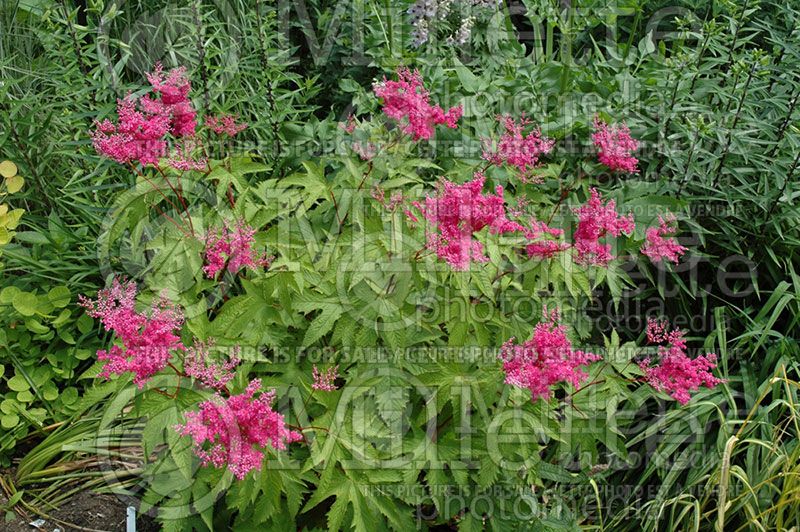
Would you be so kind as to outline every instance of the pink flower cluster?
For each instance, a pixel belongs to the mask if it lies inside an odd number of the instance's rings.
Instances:
[[[663,344],[658,349],[660,361],[654,366],[649,356],[638,364],[645,374],[644,379],[656,390],[666,392],[683,406],[690,401],[690,391],[698,390],[700,386],[712,387],[723,381],[712,375],[711,370],[716,367],[716,355],[710,353],[691,360],[686,353],[686,344],[682,330],[669,330],[666,323],[652,318],[648,322],[646,333],[649,342],[653,344]]]
[[[388,199],[386,197],[386,191],[376,184],[371,191],[372,198],[386,209],[390,211],[394,211],[403,204],[405,200],[402,191],[394,191]]]
[[[191,88],[191,84],[184,67],[179,67],[171,70],[165,74],[161,63],[156,63],[153,72],[145,74],[154,91],[160,95],[160,100],[145,98],[144,102],[158,112],[171,115],[171,133],[177,137],[194,136],[196,128],[196,113],[188,97]]]
[[[167,154],[167,135],[171,133],[174,137],[187,137],[195,135],[196,114],[188,97],[191,86],[184,68],[176,68],[165,75],[160,64],[156,64],[154,71],[146,75],[154,91],[161,98],[156,98],[146,95],[139,98],[127,97],[117,102],[118,119],[116,124],[107,119],[97,124],[97,129],[92,133],[93,144],[98,153],[122,164],[137,162],[143,165],[156,165],[160,159]]]
[[[100,319],[105,329],[115,333],[122,345],[113,345],[109,351],[101,350],[97,352],[98,359],[106,362],[100,374],[103,378],[109,378],[113,374],[134,373],[134,383],[140,388],[154,375],[166,367],[171,357],[172,351],[185,349],[176,333],[182,325],[183,317],[181,312],[164,299],[160,299],[153,303],[148,314],[135,311],[136,284],[131,281],[122,283],[115,278],[111,286],[98,292],[97,299],[93,300],[80,296],[79,301],[89,316]]]
[[[552,387],[558,383],[565,382],[577,387],[585,380],[586,374],[582,368],[602,357],[594,354],[573,350],[572,345],[566,334],[566,327],[558,323],[558,312],[549,313],[545,312],[542,321],[536,325],[532,338],[521,345],[515,345],[513,336],[501,347],[500,356],[506,376],[505,382],[514,386],[530,389],[532,400],[539,398],[548,399],[552,396]]]
[[[221,135],[223,134],[232,137],[236,135],[248,127],[248,124],[244,123],[237,123],[238,116],[227,114],[221,114],[223,115],[207,117],[204,124],[215,133]]]
[[[562,229],[550,227],[546,223],[533,219],[529,228],[525,228],[525,237],[532,241],[526,245],[526,249],[528,256],[543,259],[548,259],[553,257],[559,253],[569,249],[570,245],[565,242],[551,239],[561,237],[564,232]]]
[[[524,116],[518,121],[507,115],[498,117],[498,119],[505,131],[492,150],[491,139],[484,139],[484,149],[482,157],[491,164],[499,167],[505,163],[515,167],[524,174],[531,168],[535,167],[541,156],[548,153],[553,149],[555,141],[542,136],[540,129],[535,129],[527,135],[523,135],[523,129],[530,123]]]
[[[631,153],[638,149],[639,143],[630,136],[630,130],[625,124],[615,125],[609,125],[596,117],[594,121],[594,131],[592,138],[594,144],[599,150],[598,161],[613,171],[621,171],[631,173],[638,173],[638,161]]]
[[[312,389],[322,391],[335,391],[337,387],[334,382],[338,376],[338,365],[329,368],[323,372],[319,371],[315,364],[312,369],[312,379],[313,377]]]
[[[268,445],[277,450],[285,450],[288,444],[302,439],[302,434],[287,428],[283,415],[273,410],[271,406],[275,398],[274,390],[254,396],[261,386],[260,380],[254,378],[243,393],[224,398],[218,393],[208,400],[201,403],[198,411],[187,413],[185,423],[174,428],[181,435],[189,436],[193,439],[195,453],[201,460],[202,466],[211,465],[218,468],[227,467],[237,479],[242,479],[252,470],[260,470],[264,456],[264,448]]]
[[[666,218],[659,216],[659,227],[651,227],[646,230],[646,240],[641,249],[642,253],[646,255],[654,262],[659,262],[662,260],[669,261],[677,264],[680,258],[688,249],[678,243],[674,236],[677,231],[677,221],[674,215],[670,214]]]
[[[177,147],[167,162],[172,167],[178,170],[185,171],[205,171],[209,169],[208,160],[206,157],[198,158],[194,158],[192,151],[197,148],[197,144],[194,138],[187,138],[175,146]]]
[[[228,382],[233,379],[234,375],[233,371],[240,362],[240,359],[235,354],[227,361],[220,363],[209,362],[209,352],[211,345],[209,342],[197,342],[186,350],[186,354],[184,358],[184,371],[187,376],[194,378],[206,386],[216,390],[224,390]]]
[[[258,254],[253,247],[255,242],[254,236],[257,231],[240,220],[230,229],[226,226],[213,231],[209,231],[206,236],[205,257],[206,264],[203,269],[207,276],[212,279],[216,278],[217,274],[226,269],[232,274],[236,274],[243,268],[249,268],[254,270],[260,267],[269,267],[272,259],[264,254]]]
[[[431,105],[429,92],[424,88],[422,78],[418,71],[411,72],[408,68],[399,68],[397,72],[398,80],[387,80],[374,84],[373,89],[376,96],[383,99],[383,112],[390,118],[402,123],[402,131],[412,136],[414,140],[429,139],[434,135],[434,126],[443,124],[450,128],[455,129],[464,109],[460,105],[451,108],[445,112],[439,105]]]
[[[116,124],[107,119],[96,124],[97,128],[92,135],[93,145],[97,152],[121,164],[132,162],[138,162],[144,165],[155,164],[167,153],[167,143],[164,138],[170,130],[171,117],[167,114],[147,112],[140,104],[141,100],[128,97],[117,102],[118,123]]]
[[[615,201],[611,200],[603,206],[601,195],[594,187],[590,191],[590,200],[575,211],[579,219],[577,227],[573,237],[577,262],[582,264],[605,265],[614,258],[611,254],[611,245],[600,241],[608,234],[618,236],[624,232],[630,234],[634,229],[633,215],[623,216],[617,214]]]
[[[507,218],[502,186],[497,186],[495,195],[484,195],[482,191],[485,180],[485,175],[476,172],[475,179],[462,185],[458,185],[445,180],[440,186],[436,197],[426,197],[424,205],[414,201],[414,205],[437,230],[428,232],[427,246],[458,271],[468,269],[471,260],[486,262],[490,259],[484,255],[482,244],[473,237],[475,233],[488,226],[491,234],[500,234],[524,230],[523,226]]]

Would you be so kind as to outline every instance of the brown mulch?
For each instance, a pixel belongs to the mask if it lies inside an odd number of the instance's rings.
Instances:
[[[65,532],[92,530],[106,532],[117,532],[126,530],[126,511],[128,504],[114,495],[85,492],[73,497],[56,510],[45,511],[52,519],[46,519],[29,513],[25,519],[18,515],[11,521],[6,521],[4,515],[0,515],[0,532],[31,532],[37,530],[51,532],[58,530]],[[154,532],[161,529],[156,522],[148,516],[137,515],[137,532]],[[5,498],[0,493],[0,507],[5,502]],[[45,523],[37,522],[38,519]]]

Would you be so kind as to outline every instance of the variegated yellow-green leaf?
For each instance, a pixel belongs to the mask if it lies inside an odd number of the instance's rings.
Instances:
[[[0,175],[7,179],[12,177],[16,175],[18,170],[16,165],[12,162],[8,160],[0,162]]]
[[[6,180],[6,186],[9,193],[13,194],[20,191],[24,184],[24,177],[17,175],[11,177]]]

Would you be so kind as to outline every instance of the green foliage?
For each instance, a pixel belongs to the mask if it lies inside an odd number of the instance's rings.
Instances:
[[[74,308],[74,297],[66,286],[60,285],[43,292],[22,290],[14,286],[7,286],[0,291],[0,388],[2,395],[0,402],[0,423],[4,429],[0,444],[0,458],[7,464],[16,444],[30,435],[46,430],[48,426],[70,418],[79,403],[81,368],[85,369],[92,364],[94,353],[92,346],[98,345],[92,320]]]
[[[577,526],[609,530],[790,529],[797,526],[797,323],[800,307],[797,267],[798,78],[797,9],[791,2],[622,2],[525,0],[525,13],[506,4],[464,48],[435,43],[411,49],[406,2],[314,2],[89,3],[85,11],[69,2],[6,2],[0,12],[0,100],[2,157],[17,162],[26,184],[0,170],[16,209],[0,205],[0,245],[4,245],[0,315],[0,458],[6,466],[15,450],[50,434],[23,458],[13,486],[2,485],[13,505],[62,500],[82,484],[59,484],[85,453],[130,452],[145,463],[119,491],[147,486],[143,507],[158,507],[166,529],[287,529],[292,527],[398,529],[444,525],[465,529],[564,529]],[[679,214],[697,249],[688,270],[615,263],[608,271],[583,272],[567,257],[530,267],[506,249],[517,244],[490,238],[485,243],[492,261],[482,270],[454,274],[430,257],[415,258],[424,241],[397,213],[385,214],[370,198],[372,184],[415,197],[428,193],[439,175],[463,183],[475,167],[449,151],[455,143],[476,160],[482,138],[496,132],[490,115],[523,111],[560,143],[538,186],[518,184],[506,171],[492,169],[490,182],[506,186],[508,200],[526,193],[535,211],[546,215],[576,205],[593,183],[634,211],[642,228],[668,209]],[[287,455],[271,455],[263,470],[238,484],[225,472],[196,468],[189,446],[169,429],[204,395],[182,387],[174,401],[155,393],[135,394],[124,380],[92,386],[94,352],[103,344],[93,323],[75,307],[75,294],[92,292],[112,271],[133,275],[182,306],[189,317],[184,335],[245,347],[245,370],[280,390],[289,422],[307,427],[308,444]],[[115,99],[140,86],[141,76],[156,60],[189,66],[198,110],[237,113],[250,124],[243,140],[255,148],[205,180],[181,179],[197,232],[239,216],[260,229],[258,245],[278,257],[269,271],[214,284],[202,276],[201,245],[158,216],[155,206],[175,215],[147,182],[96,158],[87,133],[93,121],[111,115]],[[511,336],[527,338],[545,303],[562,305],[579,343],[603,345],[610,364],[593,369],[590,390],[539,404],[504,386],[496,362],[485,355],[447,360],[427,349],[497,346]],[[401,64],[417,66],[443,105],[465,104],[459,131],[441,131],[424,151],[398,143],[370,165],[352,158],[335,123],[349,113],[376,114],[369,85]],[[718,353],[725,385],[703,393],[685,409],[670,409],[624,384],[639,372],[631,361],[640,330],[624,313],[635,305],[644,313],[700,317],[690,336]],[[627,121],[643,144],[640,176],[619,181],[582,157],[593,115]],[[350,389],[309,395],[311,366],[337,363]],[[519,489],[534,496],[536,518],[522,524],[508,506]],[[438,486],[487,493],[492,506],[468,505]],[[605,498],[619,486],[647,489],[642,500]],[[107,435],[112,443],[86,447],[87,433]],[[493,449],[469,434],[498,435]],[[633,251],[644,236],[639,233],[618,252]],[[589,493],[589,511],[569,511]],[[112,441],[121,425],[132,440]],[[108,486],[106,477],[94,477],[92,489]],[[512,304],[522,299],[531,305],[522,312]],[[229,187],[238,201],[228,210]]]

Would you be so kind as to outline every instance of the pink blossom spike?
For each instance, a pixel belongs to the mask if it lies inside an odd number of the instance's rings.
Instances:
[[[145,74],[154,92],[160,94],[161,100],[147,99],[147,105],[163,107],[172,117],[171,128],[172,134],[178,137],[186,137],[195,135],[196,123],[196,113],[188,97],[191,86],[185,67],[174,68],[165,74],[161,63],[156,63],[153,72]]]
[[[244,123],[237,123],[238,117],[237,115],[223,114],[218,116],[210,116],[205,119],[205,124],[210,130],[219,135],[225,135],[229,137],[233,137],[248,127],[248,124]]]
[[[573,237],[577,263],[603,266],[613,259],[611,252],[611,245],[600,241],[608,235],[618,236],[624,233],[631,234],[634,229],[633,215],[622,216],[617,213],[615,201],[611,200],[603,206],[601,195],[594,187],[590,191],[590,200],[574,212],[580,217]]]
[[[663,260],[677,264],[680,258],[687,249],[679,244],[675,238],[670,236],[677,232],[677,222],[675,216],[670,213],[666,218],[659,216],[659,227],[651,227],[646,230],[646,239],[644,244],[641,249],[642,253],[648,256],[652,262],[657,263]]]
[[[402,131],[411,136],[414,140],[429,139],[434,135],[434,125],[444,125],[454,130],[463,113],[463,109],[460,105],[451,108],[445,112],[439,105],[431,105],[429,92],[424,88],[422,78],[418,71],[411,72],[408,68],[399,68],[397,72],[398,80],[387,80],[374,84],[373,88],[375,95],[383,100],[383,112],[390,118],[400,123]]]
[[[491,234],[502,234],[525,230],[522,225],[508,219],[501,185],[497,187],[494,195],[481,193],[486,177],[477,172],[473,181],[460,185],[444,180],[440,186],[437,197],[427,197],[424,204],[417,202],[412,203],[434,227],[435,231],[429,231],[427,237],[427,247],[457,270],[467,270],[471,261],[486,262],[488,258],[483,251],[483,245],[473,237],[475,233],[487,226]]]
[[[527,171],[537,165],[540,157],[552,151],[556,141],[544,137],[539,129],[535,129],[525,135],[522,130],[530,123],[524,116],[518,121],[507,115],[498,117],[498,120],[504,128],[504,133],[493,148],[491,139],[483,139],[484,149],[482,157],[491,164],[499,167],[505,164],[515,167],[523,174],[522,182],[528,182]]]
[[[525,237],[530,240],[526,247],[527,254],[531,257],[542,259],[548,259],[570,248],[569,243],[553,240],[563,236],[564,231],[560,229],[550,227],[546,223],[532,219],[530,227],[524,230]]]
[[[100,319],[105,329],[114,332],[122,345],[113,345],[109,351],[101,350],[97,352],[98,359],[106,362],[100,374],[101,377],[108,378],[113,374],[134,373],[134,383],[140,388],[154,375],[165,368],[170,361],[173,351],[185,349],[176,333],[182,325],[183,316],[180,311],[163,298],[155,301],[147,314],[136,312],[135,307],[136,285],[132,282],[121,283],[118,279],[114,279],[110,287],[99,291],[94,301],[80,295],[79,302],[89,316]]]
[[[631,154],[638,149],[639,143],[630,136],[630,130],[625,124],[609,125],[595,116],[594,123],[594,132],[592,136],[593,143],[598,149],[598,161],[613,171],[620,171],[630,173],[638,173],[638,160]]]
[[[302,434],[287,428],[283,415],[273,410],[271,406],[275,398],[274,390],[254,396],[261,386],[260,379],[253,379],[243,393],[224,398],[218,392],[209,400],[200,403],[198,411],[185,413],[185,424],[174,426],[179,435],[192,437],[195,453],[200,459],[203,466],[211,465],[217,468],[227,467],[237,479],[242,480],[251,470],[260,470],[264,459],[265,449],[268,446],[276,450],[286,450],[288,444],[302,439]]]
[[[114,124],[109,119],[96,124],[96,129],[92,134],[93,145],[98,153],[121,164],[134,163],[139,163],[143,165],[156,165],[161,157],[165,156],[167,151],[167,143],[164,138],[170,130],[171,116],[162,109],[148,111],[142,108],[139,99],[128,97],[117,102],[118,123]]]
[[[338,365],[329,368],[323,372],[319,371],[315,364],[312,369],[312,379],[313,377],[312,389],[323,391],[335,391],[337,387],[334,382],[338,376]]]
[[[237,355],[239,349],[236,349],[232,355],[227,361],[219,363],[209,361],[209,351],[211,346],[211,342],[203,342],[197,341],[194,345],[186,350],[186,354],[184,358],[184,371],[187,375],[196,379],[206,386],[219,391],[225,389],[227,383],[233,379],[234,375],[233,371],[240,361]]]
[[[679,330],[669,331],[667,323],[650,318],[647,327],[647,335],[649,343],[662,344],[658,349],[659,359],[657,364],[653,364],[649,357],[638,363],[644,374],[644,380],[657,390],[665,392],[682,405],[688,403],[691,398],[690,392],[698,390],[701,385],[711,388],[724,381],[714,376],[711,372],[716,366],[716,355],[710,353],[691,360],[686,353],[686,343],[683,332]]]
[[[255,270],[261,267],[269,268],[273,257],[257,253],[254,248],[256,230],[240,220],[230,230],[227,226],[208,232],[206,236],[205,258],[206,264],[203,269],[208,278],[215,279],[218,273],[226,269],[232,274],[236,274],[244,268]]]
[[[558,323],[558,313],[544,313],[543,320],[535,327],[532,339],[520,345],[515,345],[513,336],[501,347],[500,356],[506,376],[505,383],[530,390],[532,399],[549,399],[552,395],[552,387],[558,383],[563,382],[579,387],[586,377],[583,367],[602,358],[595,354],[573,350],[572,345],[566,335],[566,327]]]

